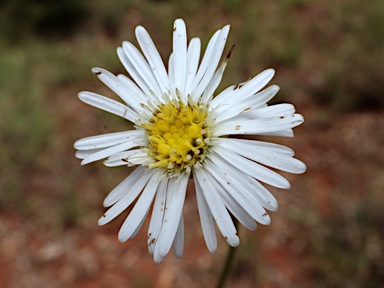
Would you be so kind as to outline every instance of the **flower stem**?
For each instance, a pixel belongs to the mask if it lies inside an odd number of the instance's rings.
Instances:
[[[228,252],[226,259],[219,278],[218,282],[216,286],[217,288],[221,288],[224,287],[225,282],[230,272],[231,266],[234,258],[235,250],[238,247],[234,247],[230,246]],[[236,229],[238,229],[238,220],[232,216]]]

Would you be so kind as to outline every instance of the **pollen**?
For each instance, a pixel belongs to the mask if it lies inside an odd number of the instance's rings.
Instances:
[[[207,110],[205,106],[201,104],[184,104],[180,102],[170,102],[172,103],[160,105],[158,109],[153,115],[148,124],[142,124],[143,128],[147,131],[148,136],[149,148],[148,155],[153,158],[154,162],[149,165],[150,168],[162,168],[166,170],[168,175],[176,175],[192,167],[203,160],[206,154],[207,146],[206,140],[210,135],[206,122],[207,118]]]

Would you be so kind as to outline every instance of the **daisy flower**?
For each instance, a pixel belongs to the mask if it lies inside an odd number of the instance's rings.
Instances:
[[[292,128],[303,123],[303,117],[295,112],[294,106],[290,104],[267,105],[268,101],[278,92],[279,88],[276,84],[263,89],[274,75],[274,69],[268,69],[244,83],[231,86],[214,96],[215,91],[221,80],[233,47],[219,66],[230,28],[228,24],[213,34],[200,63],[201,42],[199,38],[193,38],[188,45],[185,22],[181,19],[176,19],[173,29],[173,49],[166,68],[149,34],[141,25],[134,30],[141,52],[130,42],[124,42],[117,50],[118,57],[131,77],[115,75],[101,68],[93,68],[92,72],[122,99],[122,103],[92,92],[80,92],[79,97],[83,102],[124,118],[134,124],[134,130],[89,137],[77,141],[73,146],[77,149],[76,156],[82,160],[82,165],[103,159],[106,166],[111,167],[124,165],[138,167],[106,197],[103,204],[110,209],[99,219],[99,226],[108,223],[137,200],[118,233],[118,239],[122,242],[134,237],[142,226],[152,207],[148,233],[148,248],[155,262],[161,262],[172,247],[176,256],[182,257],[184,241],[183,207],[189,179],[193,177],[199,214],[204,238],[209,251],[214,252],[218,246],[215,223],[230,246],[239,246],[239,238],[231,215],[249,230],[256,230],[256,222],[267,225],[271,222],[266,210],[275,211],[279,207],[276,199],[261,183],[284,189],[290,188],[290,182],[270,168],[293,173],[303,173],[306,169],[305,164],[294,158],[294,152],[289,148],[276,144],[254,140],[254,135],[282,136],[293,137]]]

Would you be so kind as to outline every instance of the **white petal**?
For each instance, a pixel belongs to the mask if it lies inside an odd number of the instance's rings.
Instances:
[[[149,171],[146,173],[142,173],[138,180],[131,186],[128,188],[126,184],[122,187],[126,188],[125,193],[98,221],[99,226],[104,225],[112,220],[116,217],[130,205],[137,197],[148,182],[154,173],[154,171]]]
[[[181,215],[178,227],[173,244],[173,250],[176,257],[181,258],[183,253],[184,245],[184,223],[183,214],[181,214]]]
[[[119,47],[118,49],[117,47],[117,53],[120,60],[123,65],[132,78],[146,95],[151,95],[150,89],[147,84],[145,79],[142,78],[130,60],[125,53],[123,48]]]
[[[220,122],[235,116],[241,115],[246,114],[250,111],[257,111],[258,113],[252,118],[266,118],[265,114],[272,111],[267,109],[276,109],[274,108],[270,108],[278,105],[268,106],[263,106],[271,99],[275,96],[279,89],[279,86],[273,85],[262,91],[256,94],[238,101],[234,96],[231,102],[224,103],[220,103],[219,107],[213,111],[216,122]],[[293,109],[287,109],[288,112],[284,114],[278,113],[281,115],[293,114],[296,111]],[[236,96],[236,94],[233,95]]]
[[[133,81],[126,76],[122,74],[118,74],[120,75],[117,75],[118,80],[120,81],[126,90],[128,95],[129,95],[129,99],[127,99],[127,101],[129,100],[130,105],[136,109],[137,111],[141,111],[142,109],[141,104],[151,100],[148,97]]]
[[[194,90],[194,94],[198,96],[202,95],[204,91],[207,87],[209,83],[210,83],[215,72],[223,52],[230,28],[230,27],[231,26],[227,25],[223,27],[218,36],[218,39],[214,48],[213,49],[213,54],[211,58],[206,71],[202,79]]]
[[[238,101],[243,98],[254,94],[261,90],[273,77],[275,73],[274,69],[267,69],[262,72],[253,78],[249,81],[243,86],[240,89],[236,90],[236,96],[235,94],[236,101]]]
[[[255,221],[249,214],[230,194],[226,192],[220,184],[214,179],[212,179],[213,181],[211,182],[215,188],[222,200],[224,204],[234,217],[244,226],[248,229],[253,231],[256,230],[257,226]]]
[[[186,27],[184,22],[182,19],[178,19],[174,22],[173,35],[173,54],[174,60],[173,58],[174,76],[174,87],[180,90],[178,91],[184,92],[185,88],[186,79],[187,63],[187,42]]]
[[[138,233],[143,225],[147,217],[149,212],[149,208],[148,208],[145,215],[142,218],[140,222],[137,226],[135,230],[131,235],[130,239],[134,238]]]
[[[95,153],[88,157],[84,159],[81,163],[81,165],[86,165],[86,164],[100,160],[110,156],[116,153],[131,149],[131,148],[140,146],[144,144],[143,141],[142,137],[138,137],[134,138],[133,137],[127,141],[117,145],[107,148]]]
[[[124,151],[119,153],[116,153],[110,156],[105,162],[114,161],[123,159],[128,161],[128,159],[131,155],[136,153],[142,150],[139,148],[137,149],[133,149],[128,151]]]
[[[194,181],[195,182],[196,190],[197,202],[200,219],[201,224],[204,237],[208,250],[212,253],[216,252],[217,246],[217,238],[216,231],[212,214],[206,201],[201,188],[198,182]]]
[[[130,187],[145,173],[145,168],[143,167],[138,167],[124,180],[109,193],[105,199],[103,203],[104,208],[105,207],[109,207],[114,204],[124,196],[124,194],[128,192]]]
[[[206,88],[201,98],[201,102],[204,103],[210,103],[213,97],[213,94],[219,85],[222,79],[223,74],[227,65],[230,55],[234,46],[232,46],[231,49],[219,68],[215,73],[212,78],[210,82]]]
[[[135,205],[127,218],[124,222],[120,230],[118,235],[119,241],[124,242],[130,238],[131,238],[134,233],[139,225],[143,220],[145,215],[147,214],[151,204],[152,204],[153,199],[159,185],[159,179],[160,173],[155,173],[147,184],[144,190],[140,196],[139,199]]]
[[[220,189],[225,189],[253,219],[264,225],[270,225],[270,218],[260,203],[254,198],[250,194],[248,190],[243,188],[243,179],[238,179],[235,177],[233,172],[235,172],[233,168],[231,169],[229,165],[216,166],[211,164],[207,161],[205,168],[210,172],[206,174],[210,179],[211,183],[217,181],[222,188]]]
[[[284,103],[282,104],[278,104],[261,108],[255,109],[251,109],[242,113],[244,117],[253,118],[251,119],[260,118],[266,118],[276,116],[281,116],[293,114],[295,113],[295,108],[292,104]]]
[[[162,94],[160,88],[154,76],[153,72],[148,63],[136,47],[131,43],[127,41],[123,41],[123,48],[129,60],[135,68],[137,72],[146,83],[150,90],[151,94],[155,93],[159,98]]]
[[[277,153],[240,141],[235,141],[238,140],[233,138],[228,141],[224,138],[220,138],[215,141],[217,143],[222,147],[249,159],[271,167],[284,171],[292,173],[298,174],[302,173],[306,171],[306,167],[304,163],[294,158]]]
[[[222,173],[233,176],[231,180],[234,183],[239,183],[237,185],[242,192],[246,194],[253,199],[248,201],[256,201],[262,205],[262,206],[271,211],[276,211],[278,207],[278,204],[274,196],[261,184],[257,180],[250,176],[244,173],[240,170],[234,167],[228,165],[226,161],[220,157],[216,157],[211,159],[217,167],[221,167]],[[260,223],[268,224],[269,220],[267,218],[270,216],[265,216],[265,210],[259,208],[259,212],[263,219]],[[259,205],[255,203],[254,206],[258,207]],[[266,221],[268,223],[263,223]]]
[[[224,122],[220,123],[215,127],[213,132],[214,136],[228,135],[235,134],[243,134],[254,135],[279,131],[286,129],[295,127],[303,123],[304,120],[301,114],[295,114],[291,115],[287,115],[278,117],[273,117],[261,119],[257,119],[248,121],[238,121],[230,119]]]
[[[136,113],[133,112],[132,109],[126,106],[121,103],[111,99],[92,92],[83,91],[78,94],[79,99],[85,103],[95,107],[111,113],[124,118],[132,122],[134,122],[136,118]]]
[[[184,204],[185,197],[186,193],[186,189],[189,177],[189,174],[183,173],[178,179],[172,178],[169,180],[167,196],[166,207],[163,220],[161,229],[157,244],[155,247],[154,260],[158,263],[169,251],[173,242],[177,230],[181,215]],[[155,257],[158,255],[159,257]]]
[[[157,243],[159,233],[160,233],[162,223],[165,209],[165,204],[166,200],[167,190],[168,179],[164,179],[166,180],[161,181],[159,185],[154,204],[152,214],[148,231],[148,249],[151,255],[155,254],[154,253],[154,249]]]
[[[94,136],[87,137],[79,140],[74,143],[74,148],[80,150],[86,150],[103,148],[113,146],[125,142],[133,137],[144,136],[144,130],[130,130],[132,131],[110,133]]]
[[[195,90],[204,76],[208,68],[214,55],[213,55],[215,51],[214,49],[218,40],[219,35],[221,30],[217,30],[211,38],[209,42],[198,70],[194,80],[190,86],[188,90],[186,90],[186,94],[192,94],[194,101],[197,101],[201,94],[199,94],[195,93]]]
[[[169,79],[163,62],[160,55],[147,31],[141,26],[136,27],[136,36],[139,44],[148,62],[159,85],[162,92],[165,93],[169,93],[170,87]]]
[[[258,135],[271,136],[289,137],[293,137],[294,136],[293,132],[294,131],[290,128],[281,130],[277,131],[269,132],[258,133]]]
[[[174,64],[174,55],[172,52],[169,57],[168,64],[168,75],[171,83],[172,91],[175,89],[174,85],[175,81],[175,77]],[[172,95],[174,94],[173,92]]]
[[[202,190],[204,196],[212,214],[222,234],[230,246],[237,247],[240,244],[236,229],[230,216],[227,210],[219,196],[215,190],[214,190],[212,185],[203,169],[193,169],[194,176],[194,180],[198,182]]]
[[[79,150],[75,152],[75,157],[79,159],[84,159],[90,156],[95,153],[100,151],[105,148],[100,148],[98,149],[83,150]]]
[[[235,91],[239,89],[239,85],[233,85],[228,87],[216,96],[214,98],[210,103],[210,107],[215,109],[212,111],[214,111],[223,105],[228,106],[228,102],[227,104],[228,99],[234,95],[235,94],[234,90]]]
[[[103,162],[104,165],[108,167],[114,167],[118,166],[127,165],[129,164],[128,159],[133,155],[138,153],[142,153],[141,150],[142,149],[133,149],[131,150],[122,152],[111,155],[108,159]]]
[[[135,110],[136,110],[136,104],[134,100],[131,96],[129,92],[130,92],[120,80],[114,75],[108,71],[104,69],[95,67],[97,68],[92,68],[92,72],[97,75],[98,78],[107,86],[114,92],[131,108]]]
[[[201,43],[199,38],[193,38],[190,42],[187,51],[187,66],[186,83],[185,90],[188,91],[195,78],[199,62],[200,57]]]
[[[141,165],[148,166],[149,164],[154,162],[154,161],[152,157],[148,155],[148,152],[139,150],[141,151],[138,151],[129,156],[128,160],[130,165]]]
[[[232,138],[212,138],[211,141],[212,141],[212,145],[218,144],[223,142],[227,142],[228,144],[236,146],[236,145],[240,143],[240,145],[247,146],[247,149],[261,149],[264,151],[268,151],[281,154],[288,156],[294,156],[294,152],[291,148],[281,145],[273,143],[261,141],[244,139]]]
[[[261,204],[267,209],[271,211],[277,211],[278,209],[278,203],[276,199],[271,193],[271,192],[255,179],[251,177],[247,177],[247,181],[250,185],[250,187],[256,190],[256,193],[252,193],[251,195],[257,197]]]
[[[286,189],[290,188],[290,184],[284,177],[273,171],[257,163],[242,157],[232,152],[218,146],[214,146],[214,151],[222,158],[236,168],[250,176],[275,187]],[[212,156],[212,160],[214,160],[214,156]]]
[[[258,209],[259,215],[262,219],[259,223],[268,224],[270,220],[268,215],[263,215],[267,213],[264,209],[260,209],[259,204],[260,204],[265,208],[271,211],[276,211],[278,207],[278,203],[272,194],[261,184],[255,179],[251,176],[246,174],[242,171],[230,164],[226,161],[220,156],[210,155],[208,162],[212,161],[218,167],[217,169],[220,173],[224,175],[223,182],[225,184],[225,178],[230,178],[227,182],[232,182],[234,187],[238,187],[241,193],[249,197],[253,198],[247,200],[251,202],[257,201],[253,204],[255,208],[259,207]],[[248,214],[253,215],[253,213],[251,212]]]
[[[281,117],[286,115],[290,115],[294,114],[295,110],[294,106],[290,104],[280,104],[258,108],[254,109],[253,107],[245,109],[241,111],[233,109],[223,117],[224,119],[218,117],[216,123],[221,122],[222,120],[231,119],[228,121],[236,122],[234,121],[241,122],[252,121],[252,120],[265,118],[276,117]]]
[[[102,163],[107,167],[111,167],[126,166],[130,166],[126,161],[119,159],[120,160],[115,160],[113,161],[107,160]],[[131,166],[133,166],[132,164]]]
[[[253,98],[252,107],[261,107],[268,102],[279,92],[280,88],[278,85],[272,85],[263,90],[249,97],[249,98]]]

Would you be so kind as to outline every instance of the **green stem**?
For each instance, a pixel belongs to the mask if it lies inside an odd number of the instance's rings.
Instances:
[[[221,272],[220,277],[216,286],[217,288],[221,288],[224,287],[225,282],[227,278],[230,273],[231,267],[234,257],[236,247],[234,247],[230,246],[228,252],[223,268]],[[237,228],[238,224],[238,220],[233,217],[235,227]]]

